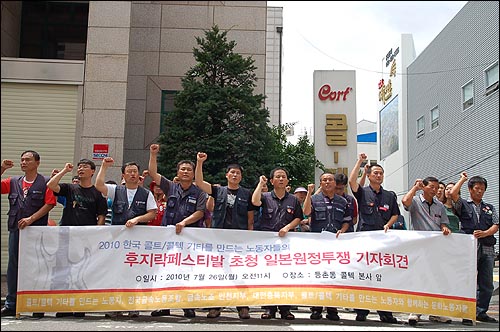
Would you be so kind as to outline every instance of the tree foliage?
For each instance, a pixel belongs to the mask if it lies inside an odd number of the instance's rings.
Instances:
[[[197,64],[188,71],[182,81],[183,90],[174,97],[175,109],[165,116],[166,129],[159,139],[161,146],[159,158],[159,171],[172,178],[175,174],[177,162],[184,159],[195,161],[197,152],[202,151],[208,153],[208,158],[204,165],[204,179],[209,182],[225,184],[225,167],[231,163],[238,163],[244,167],[244,178],[243,185],[252,187],[258,176],[269,168],[270,156],[270,147],[274,138],[268,125],[269,111],[263,107],[264,95],[253,93],[256,83],[254,60],[250,57],[245,58],[234,52],[235,42],[227,40],[227,31],[220,31],[216,25],[210,30],[205,32],[205,38],[196,37],[198,48],[194,48],[193,54]]]
[[[269,127],[269,112],[264,106],[264,96],[260,94],[253,95],[256,82],[254,61],[251,57],[245,58],[234,52],[236,42],[227,40],[227,31],[221,31],[215,25],[211,30],[205,31],[205,36],[196,38],[198,46],[193,49],[193,54],[197,63],[188,71],[182,81],[182,90],[174,96],[174,109],[165,116],[165,130],[160,136],[159,141],[161,145],[158,163],[159,172],[172,179],[176,174],[176,163],[182,160],[196,161],[196,152],[201,151],[208,153],[208,158],[203,167],[204,179],[211,183],[226,184],[225,173],[226,166],[232,163],[239,163],[244,169],[242,185],[252,189],[261,174],[268,176],[271,169],[277,166],[285,167],[291,174],[291,186],[304,185],[314,182],[314,167],[319,165],[314,155],[314,148],[306,136],[300,138],[296,146],[287,142],[285,132],[289,125]]]
[[[315,168],[325,169],[324,165],[318,160],[316,158],[314,151],[314,145],[309,139],[307,133],[299,137],[297,143],[293,144],[288,141],[286,137],[286,131],[294,125],[293,123],[273,127],[273,134],[275,137],[275,150],[274,154],[278,157],[275,162],[275,166],[284,167],[289,173],[289,183],[292,188],[295,188],[299,186],[307,187],[308,184],[315,183],[314,174],[315,176]]]

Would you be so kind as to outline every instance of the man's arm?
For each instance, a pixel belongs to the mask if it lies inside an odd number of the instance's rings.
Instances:
[[[304,215],[310,216],[309,215],[311,214],[312,210],[312,197],[314,190],[314,184],[309,184],[307,190],[308,188],[306,197],[304,201],[303,210]]]
[[[301,222],[301,218],[294,218],[291,222],[279,230],[278,235],[281,237],[285,236],[290,230],[294,230],[300,223]]]
[[[146,223],[152,220],[156,217],[156,209],[152,209],[150,210],[149,210],[144,214],[133,218],[128,220],[127,221],[125,225],[127,227],[132,227],[138,224],[139,223]]]
[[[195,171],[195,182],[196,186],[197,186],[206,193],[210,195],[212,192],[211,184],[205,181],[204,182],[203,171],[203,164],[204,162],[207,158],[207,154],[203,152],[198,152],[197,155],[197,163]]]
[[[199,221],[199,220],[204,218],[207,204],[207,199],[208,195],[204,193],[203,193],[198,196],[196,204],[196,211],[186,218],[175,225],[176,229],[176,234],[180,234],[183,228],[188,225],[192,224]]]
[[[424,187],[423,183],[421,179],[416,179],[414,184],[410,191],[405,194],[402,199],[402,204],[403,204],[405,208],[409,208],[411,206],[413,199],[413,198],[418,190],[420,190]]]
[[[247,211],[248,228],[246,229],[250,230],[253,230],[254,226],[254,210],[250,210],[252,211]]]
[[[195,211],[194,213],[187,217],[183,220],[175,225],[176,229],[176,234],[180,234],[183,228],[188,225],[192,224],[196,222],[204,217],[204,211],[203,211],[197,210],[199,211]]]
[[[297,199],[296,201],[294,211],[294,219],[288,224],[279,230],[278,235],[281,237],[285,236],[290,230],[294,230],[300,224],[304,214],[300,203]]]
[[[160,146],[159,144],[151,144],[150,149],[150,154],[149,163],[148,167],[149,173],[153,181],[159,185],[161,182],[161,176],[162,175],[157,172],[157,156],[159,152]]]
[[[101,192],[104,196],[108,196],[108,191],[107,187],[105,183],[106,172],[108,167],[112,165],[114,162],[113,158],[109,157],[105,157],[107,158],[104,158],[101,166],[97,175],[95,185],[96,189]]]
[[[263,175],[261,175],[259,179],[259,184],[258,182],[257,186],[252,195],[252,204],[257,207],[261,206],[261,199],[262,189],[263,185],[267,182],[267,178]]]
[[[103,215],[98,215],[97,218],[97,225],[105,225],[105,217],[107,216]]]
[[[360,153],[358,159],[350,173],[349,178],[349,184],[352,192],[354,193],[358,191],[359,187],[359,185],[357,181],[358,174],[362,163],[367,159],[367,157],[365,153]]]
[[[458,198],[459,200],[460,195],[459,195],[462,185],[467,181],[468,177],[466,172],[462,172],[459,180],[452,188],[450,192],[450,195],[453,202],[457,202]]]
[[[359,185],[364,188],[366,179],[368,173],[369,167],[368,163],[366,163],[363,169],[362,175],[359,181]]]
[[[390,229],[391,229],[393,224],[397,221],[399,215],[392,215],[388,221],[384,226],[384,231],[386,232]]]
[[[20,219],[18,223],[19,229],[24,229],[25,227],[30,225],[47,214],[48,214],[50,210],[52,210],[55,205],[49,204],[44,204],[42,207],[29,217],[24,218]]]
[[[59,183],[62,177],[66,174],[72,172],[73,168],[74,168],[72,164],[70,163],[66,163],[64,169],[53,176],[50,179],[47,183],[47,187],[53,191],[53,192],[58,193],[60,192],[60,187]]]
[[[343,222],[340,230],[338,230],[336,234],[336,238],[338,238],[340,234],[347,232],[348,228],[349,228],[351,223],[349,222]]]
[[[1,175],[8,169],[13,167],[14,166],[14,162],[12,160],[4,159],[6,160],[2,160],[1,167]]]

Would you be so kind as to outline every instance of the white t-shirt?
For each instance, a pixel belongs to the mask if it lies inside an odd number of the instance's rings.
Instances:
[[[157,205],[153,195],[149,190],[148,194],[146,211],[152,210],[156,210],[157,209]],[[114,201],[116,189],[117,185],[113,184],[105,184],[107,188],[108,193],[107,197],[113,201]],[[137,187],[136,189],[128,189],[127,187],[127,191],[128,205],[130,206],[137,191]]]

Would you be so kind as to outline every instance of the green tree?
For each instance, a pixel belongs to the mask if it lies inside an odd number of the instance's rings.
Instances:
[[[176,162],[186,159],[195,162],[197,151],[204,151],[209,155],[204,165],[204,178],[211,183],[225,183],[225,167],[231,163],[238,163],[244,167],[244,179],[242,185],[252,188],[259,175],[267,173],[274,161],[271,148],[274,144],[274,137],[269,126],[269,111],[263,107],[264,96],[260,94],[253,95],[256,82],[254,61],[251,57],[245,58],[234,52],[235,42],[227,40],[227,31],[221,31],[216,25],[210,30],[205,32],[204,38],[196,37],[198,48],[194,47],[193,54],[197,64],[190,69],[182,80],[182,90],[174,97],[174,110],[165,115],[165,129],[159,139],[161,146],[159,157],[159,171],[170,178],[176,175]]]
[[[316,157],[314,151],[314,145],[309,139],[306,132],[303,136],[299,136],[297,143],[293,144],[288,141],[286,137],[286,130],[290,128],[295,124],[291,123],[273,127],[273,134],[275,138],[273,142],[274,146],[274,167],[278,166],[286,168],[290,175],[289,183],[292,188],[295,188],[301,186],[307,187],[308,184],[315,183],[314,175],[315,175],[315,167],[325,170],[324,166]]]

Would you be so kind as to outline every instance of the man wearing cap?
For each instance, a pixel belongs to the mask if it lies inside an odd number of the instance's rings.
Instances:
[[[294,191],[294,195],[296,196],[300,203],[302,208],[304,207],[304,202],[307,194],[307,190],[303,187],[297,187]],[[295,229],[295,231],[310,231],[309,223],[309,219],[308,215],[304,214],[302,219],[300,223]]]

